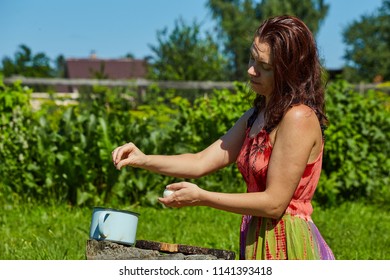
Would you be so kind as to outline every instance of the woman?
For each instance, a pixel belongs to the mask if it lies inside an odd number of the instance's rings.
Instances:
[[[197,153],[167,156],[163,155],[145,155],[132,142],[114,149],[113,154],[114,165],[119,169],[125,166],[139,167],[161,174],[184,178],[199,178],[235,162],[240,170],[247,185],[247,193],[222,193],[206,191],[189,182],[173,183],[166,188],[175,191],[172,195],[158,200],[165,205],[171,207],[196,206],[206,206],[243,215],[241,227],[240,250],[240,259],[334,259],[333,254],[311,219],[312,208],[311,201],[320,176],[324,143],[323,128],[327,120],[324,111],[324,91],[321,78],[321,68],[313,35],[304,23],[297,18],[289,16],[281,16],[266,20],[257,30],[251,47],[248,73],[252,90],[256,93],[253,107],[242,116],[227,133],[204,150]]]

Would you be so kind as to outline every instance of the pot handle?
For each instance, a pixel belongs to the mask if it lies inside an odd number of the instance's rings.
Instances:
[[[107,236],[107,232],[105,232],[104,228],[104,223],[106,215],[110,215],[110,213],[106,211],[104,211],[100,213],[98,221],[98,227],[99,233],[102,238],[106,238]]]

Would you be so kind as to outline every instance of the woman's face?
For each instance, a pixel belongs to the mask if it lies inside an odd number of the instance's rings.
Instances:
[[[274,88],[274,74],[272,65],[273,61],[273,58],[269,44],[261,41],[258,37],[256,37],[251,47],[250,54],[250,58],[248,68],[248,74],[250,79],[251,87],[256,93],[260,95],[264,95],[268,99],[271,95]]]

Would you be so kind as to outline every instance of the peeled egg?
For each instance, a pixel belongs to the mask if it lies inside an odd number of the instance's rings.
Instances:
[[[165,189],[163,193],[163,197],[166,197],[172,194],[174,191],[166,189]]]

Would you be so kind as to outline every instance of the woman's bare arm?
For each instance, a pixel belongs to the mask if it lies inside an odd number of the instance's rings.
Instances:
[[[207,206],[235,213],[249,215],[278,218],[282,215],[290,202],[300,179],[308,162],[313,158],[317,156],[320,150],[316,148],[321,140],[321,134],[318,121],[314,113],[307,106],[291,109],[283,119],[279,125],[270,160],[268,169],[266,190],[263,192],[241,193],[224,193],[212,192],[201,189],[195,185],[187,182],[182,182],[169,185],[169,189],[176,191],[173,195],[165,198],[160,198],[160,202],[171,207],[194,206]]]
[[[246,112],[227,133],[203,150],[197,153],[191,153],[175,155],[146,155],[142,152],[132,143],[128,143],[115,149],[112,156],[113,162],[118,170],[125,166],[129,166],[141,168],[160,174],[182,178],[197,178],[213,172],[230,164],[235,161],[240,150],[245,137],[246,123],[253,109]]]

